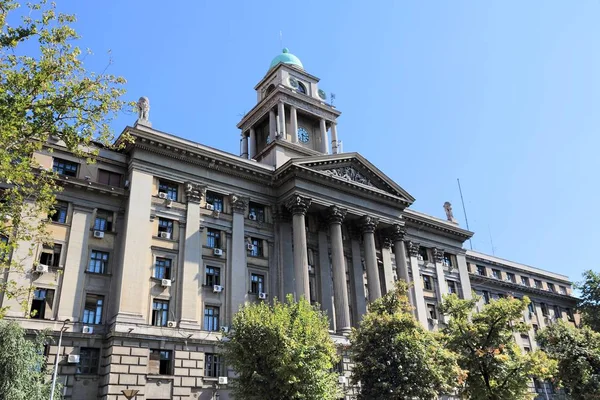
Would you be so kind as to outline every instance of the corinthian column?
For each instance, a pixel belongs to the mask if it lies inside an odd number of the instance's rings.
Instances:
[[[329,207],[328,218],[330,233],[333,273],[336,326],[337,332],[343,334],[349,334],[351,329],[347,285],[346,278],[346,271],[343,247],[343,242],[341,225],[347,211],[336,206]]]
[[[367,274],[367,286],[369,293],[369,301],[372,302],[381,297],[381,291],[378,267],[377,262],[374,232],[379,222],[378,218],[365,215],[361,219],[361,228],[363,236],[365,255],[365,259]]]
[[[292,214],[293,240],[293,251],[295,286],[295,291],[296,301],[303,295],[308,301],[310,300],[308,262],[305,216],[312,200],[298,195],[293,195],[286,203]]]
[[[393,226],[392,234],[392,238],[394,246],[394,251],[396,259],[396,267],[398,279],[403,279],[408,285],[409,281],[409,277],[407,261],[405,248],[404,241],[406,230],[400,225],[397,224]]]

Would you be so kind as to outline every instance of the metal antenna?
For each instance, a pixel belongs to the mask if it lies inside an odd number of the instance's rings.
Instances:
[[[330,95],[331,101],[331,106],[335,105],[334,104],[334,100],[336,99],[336,97],[335,93],[331,93]]]
[[[284,49],[283,48],[283,42],[282,33],[281,29],[279,33],[280,41],[280,48]]]
[[[457,178],[458,186],[460,194],[463,211],[465,219],[467,230],[470,230],[467,215],[464,200],[463,196],[460,182],[459,178]],[[471,238],[469,238],[470,249],[473,250]]]
[[[492,253],[495,257],[495,248],[493,242],[493,240],[490,227],[488,223],[488,229],[490,240],[491,247],[492,251]]]

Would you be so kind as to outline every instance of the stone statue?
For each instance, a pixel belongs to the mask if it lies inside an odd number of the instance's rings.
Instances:
[[[138,122],[145,123],[143,122],[148,123],[149,113],[150,107],[149,100],[147,97],[143,96],[138,100],[137,104],[138,112]]]
[[[443,206],[446,214],[447,220],[454,223],[457,223],[457,221],[454,217],[453,215],[452,206],[450,202],[446,201]]]

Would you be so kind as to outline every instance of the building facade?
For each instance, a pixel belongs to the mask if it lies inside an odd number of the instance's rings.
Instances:
[[[413,197],[358,153],[342,153],[336,125],[340,112],[330,104],[316,77],[306,72],[298,58],[284,50],[255,87],[258,104],[240,120],[240,156],[231,154],[154,129],[148,119],[148,100],[140,99],[140,116],[135,125],[122,131],[135,139],[118,152],[100,147],[96,163],[89,165],[71,155],[59,141],[49,142],[45,151],[34,155],[42,166],[59,172],[63,188],[48,227],[54,243],[37,246],[32,256],[24,245],[12,255],[24,264],[28,273],[8,277],[33,288],[29,316],[13,300],[2,298],[2,306],[10,306],[8,315],[30,330],[49,329],[56,335],[65,327],[60,355],[55,345],[48,347],[48,364],[59,358],[59,374],[67,399],[123,399],[123,389],[137,389],[139,399],[229,399],[225,378],[231,375],[219,356],[218,342],[239,307],[248,303],[302,295],[319,305],[329,316],[331,334],[336,342],[345,343],[347,334],[366,311],[367,304],[392,289],[397,278],[412,283],[410,297],[418,321],[431,330],[442,328],[447,318],[437,310],[442,295],[455,292],[466,299],[480,293],[483,303],[501,295],[528,296],[534,301],[524,317],[540,329],[557,318],[576,322],[571,284],[564,276],[464,249],[464,242],[474,234],[456,224],[448,204],[446,220],[412,210]],[[536,349],[533,328],[529,336],[517,338],[525,349]],[[346,354],[339,373],[348,377],[351,366]]]

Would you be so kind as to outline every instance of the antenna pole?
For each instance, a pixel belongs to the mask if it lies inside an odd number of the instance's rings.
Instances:
[[[464,200],[463,196],[460,181],[458,177],[457,180],[460,195],[461,199],[462,206],[466,224],[467,230],[470,230],[467,215]],[[469,238],[470,249],[473,250],[471,238]]]
[[[280,47],[283,48],[283,43],[282,32],[281,29],[279,33],[280,41]]]
[[[495,257],[495,248],[493,242],[492,234],[491,233],[491,229],[488,223],[488,230],[490,238],[490,242],[492,251],[492,253]]]

